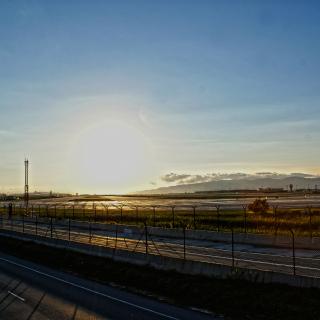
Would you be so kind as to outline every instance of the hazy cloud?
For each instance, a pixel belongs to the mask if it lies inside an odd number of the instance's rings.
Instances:
[[[245,180],[243,179],[251,180],[265,178],[282,179],[288,177],[299,177],[310,178],[317,177],[319,176],[305,173],[288,173],[288,174],[273,172],[258,172],[253,174],[241,173],[242,172],[236,173],[210,173],[199,175],[201,174],[179,174],[172,172],[161,177],[161,180],[168,183],[183,184],[197,183],[214,181],[225,180]]]

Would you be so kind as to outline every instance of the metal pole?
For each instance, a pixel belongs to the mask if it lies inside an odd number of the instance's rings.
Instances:
[[[52,216],[50,219],[50,224],[51,238],[53,237],[53,225]]]
[[[109,212],[109,207],[107,204],[106,209],[106,222],[108,220]]]
[[[174,212],[175,207],[173,206],[171,207],[172,211],[172,226],[174,229],[175,225],[175,210]]]
[[[116,225],[116,229],[115,242],[115,251],[117,249],[117,245],[118,235],[118,225]]]
[[[184,255],[184,261],[186,258],[186,228],[187,227],[183,226],[183,241]]]
[[[243,205],[244,219],[244,232],[247,233],[247,206],[245,205]]]
[[[219,233],[220,229],[220,205],[218,205],[216,206],[217,214],[217,230]]]
[[[309,217],[309,228],[310,236],[312,239],[313,234],[312,229],[312,209],[309,205],[308,209]]]
[[[290,231],[292,235],[292,251],[293,267],[293,273],[295,277],[296,274],[296,264],[295,249],[295,236],[293,230],[290,230]]]
[[[234,260],[234,232],[233,227],[231,227],[232,239],[232,268],[234,268],[234,263],[235,265]]]
[[[275,235],[277,235],[278,228],[277,223],[277,206],[273,206],[274,217],[275,229]]]
[[[194,205],[193,210],[193,222],[194,230],[196,230],[196,208]]]
[[[145,250],[146,255],[148,255],[148,235],[147,224],[145,221],[145,248],[146,252]]]

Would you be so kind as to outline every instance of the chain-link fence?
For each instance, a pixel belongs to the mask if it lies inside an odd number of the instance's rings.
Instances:
[[[297,237],[294,230],[288,229],[286,233],[280,236],[267,236],[251,235],[251,239],[247,235],[236,232],[233,226],[226,228],[227,231],[221,233],[187,229],[185,225],[181,228],[167,229],[145,225],[141,227],[126,225],[100,223],[88,220],[89,221],[74,220],[70,217],[63,219],[47,216],[41,217],[37,215],[31,216],[11,216],[1,215],[0,226],[2,230],[16,232],[38,236],[89,244],[96,246],[102,246],[113,249],[115,254],[120,250],[142,253],[146,255],[153,255],[225,265],[235,268],[241,268],[263,270],[289,274],[316,277],[320,277],[320,261],[319,256],[320,242],[310,242],[309,238]]]
[[[9,214],[13,216],[25,216],[34,217],[34,216],[58,219],[65,219],[69,218],[73,220],[84,221],[89,221],[143,226],[146,222],[149,226],[157,227],[172,228],[179,228],[185,225],[187,229],[200,230],[223,231],[228,231],[231,225],[236,232],[280,235],[286,234],[288,229],[294,229],[296,234],[300,236],[316,237],[320,235],[320,208],[316,206],[287,206],[273,205],[266,212],[260,213],[255,213],[250,211],[247,204],[242,204],[230,206],[217,204],[213,205],[204,204],[202,205],[139,205],[118,203],[116,204],[94,203],[90,204],[86,203],[73,204],[49,203],[31,203],[27,208],[21,203],[3,203],[0,206],[0,214]]]

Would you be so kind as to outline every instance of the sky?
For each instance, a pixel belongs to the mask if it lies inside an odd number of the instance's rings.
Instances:
[[[266,172],[287,173],[293,172],[313,174],[320,173],[319,123],[320,117],[320,5],[318,1],[284,1],[160,0],[113,0],[27,1],[1,0],[0,8],[0,192],[23,191],[23,162],[26,156],[30,161],[30,189],[66,192],[109,193],[128,192],[166,185],[168,174],[200,175]]]

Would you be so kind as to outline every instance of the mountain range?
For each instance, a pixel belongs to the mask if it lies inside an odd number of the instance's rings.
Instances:
[[[190,193],[202,191],[209,191],[232,190],[256,190],[260,188],[282,188],[286,191],[291,183],[294,189],[314,189],[320,187],[320,177],[313,178],[299,177],[287,177],[285,178],[258,178],[254,179],[222,180],[208,181],[210,182],[192,183],[180,184],[176,185],[141,191],[138,193],[143,194],[157,194],[180,193]]]

